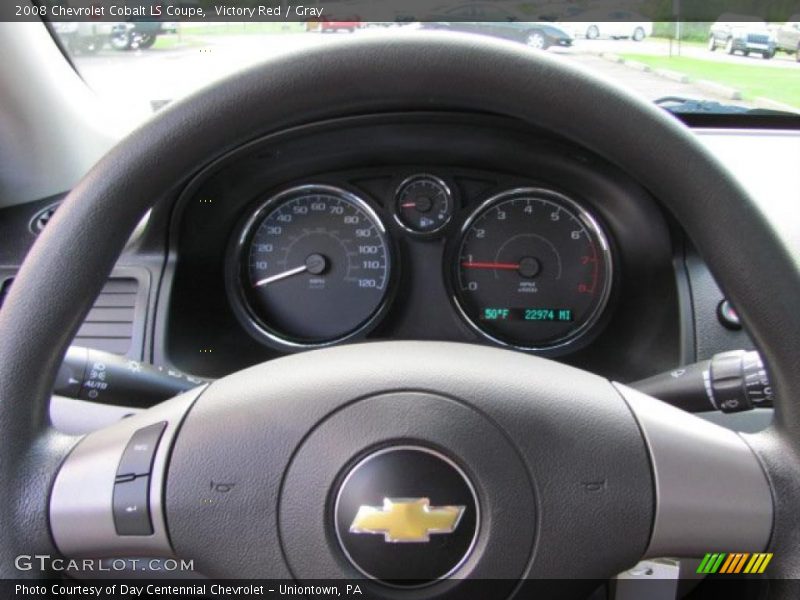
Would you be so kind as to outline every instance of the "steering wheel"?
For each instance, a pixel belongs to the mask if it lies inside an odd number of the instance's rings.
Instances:
[[[6,497],[0,508],[0,568],[5,576],[26,576],[13,568],[17,554],[61,554],[69,557],[160,556],[193,559],[195,569],[209,576],[309,579],[362,577],[374,594],[396,596],[412,585],[418,597],[459,592],[473,578],[509,581],[496,593],[511,594],[519,578],[608,578],[648,556],[697,556],[711,551],[774,552],[769,574],[779,578],[800,577],[800,541],[796,510],[800,503],[800,310],[800,266],[741,187],[674,118],[609,83],[555,59],[511,43],[435,33],[376,39],[351,39],[270,60],[173,104],[122,141],[74,188],[25,260],[0,315],[0,478]],[[562,135],[617,163],[661,200],[688,232],[764,355],[779,398],[773,426],[760,434],[739,436],[608,380],[562,364],[501,349],[436,342],[385,342],[350,345],[289,356],[236,373],[80,439],[57,434],[48,424],[47,407],[54,378],[66,349],[139,219],[156,199],[174,191],[188,176],[226,151],[264,134],[345,115],[414,110],[483,111],[520,119]]]

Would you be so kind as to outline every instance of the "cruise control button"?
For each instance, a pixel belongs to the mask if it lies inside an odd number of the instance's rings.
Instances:
[[[116,474],[118,482],[122,480],[130,479],[131,476],[149,475],[151,472],[153,459],[161,436],[166,426],[167,422],[159,422],[136,431],[132,436],[123,452]]]
[[[149,513],[149,476],[142,476],[130,481],[115,484],[113,495],[113,514],[117,535],[152,535],[153,531]]]

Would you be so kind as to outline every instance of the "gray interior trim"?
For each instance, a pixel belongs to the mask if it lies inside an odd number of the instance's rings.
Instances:
[[[59,396],[52,396],[50,403],[50,421],[54,428],[63,433],[71,435],[83,435],[111,425],[126,417],[139,413],[141,409],[103,404]]]
[[[59,551],[68,557],[126,557],[137,556],[172,557],[173,553],[166,526],[163,508],[163,492],[169,453],[176,434],[187,412],[206,387],[199,387],[146,411],[88,435],[73,449],[63,464],[55,480],[50,501],[50,522],[53,538]],[[117,536],[112,511],[112,499],[118,465],[128,441],[136,430],[159,421],[166,421],[167,425],[157,449],[150,477],[150,514],[154,534],[149,536]]]
[[[734,413],[708,412],[696,413],[696,416],[731,430],[744,433],[756,433],[767,429],[772,422],[774,414],[774,410],[767,408],[758,408],[753,410]]]
[[[773,507],[771,490],[764,472],[755,454],[738,434],[700,419],[621,384],[615,384],[638,421],[650,452],[656,495],[656,508],[651,540],[644,557],[699,556],[713,548],[758,551],[767,547],[773,526]]]
[[[0,139],[0,207],[37,200],[69,190],[89,169],[130,127],[130,123],[122,126],[120,116],[112,113],[120,107],[109,106],[88,88],[64,57],[41,22],[0,23],[0,53],[4,58],[3,68],[0,72],[0,121],[3,127],[3,135]]]
[[[800,221],[797,217],[797,192],[800,188],[800,171],[796,168],[800,159],[800,131],[791,130],[737,129],[697,129],[693,130],[699,142],[711,152],[751,194],[771,224],[786,243],[790,244],[795,251],[800,253]]]

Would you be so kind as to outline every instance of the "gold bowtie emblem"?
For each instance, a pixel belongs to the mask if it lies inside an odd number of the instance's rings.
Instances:
[[[382,507],[366,506],[360,507],[349,529],[352,534],[383,534],[385,542],[428,542],[430,534],[451,534],[457,527],[465,508],[464,506],[445,506],[431,507],[429,498],[390,499],[385,497]]]

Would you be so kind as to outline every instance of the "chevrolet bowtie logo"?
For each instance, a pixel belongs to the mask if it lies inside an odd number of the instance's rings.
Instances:
[[[383,507],[365,506],[360,507],[349,529],[352,534],[383,534],[385,542],[428,542],[430,534],[448,534],[454,532],[466,507],[462,506],[449,506],[431,507],[429,498],[397,499],[384,498]]]

